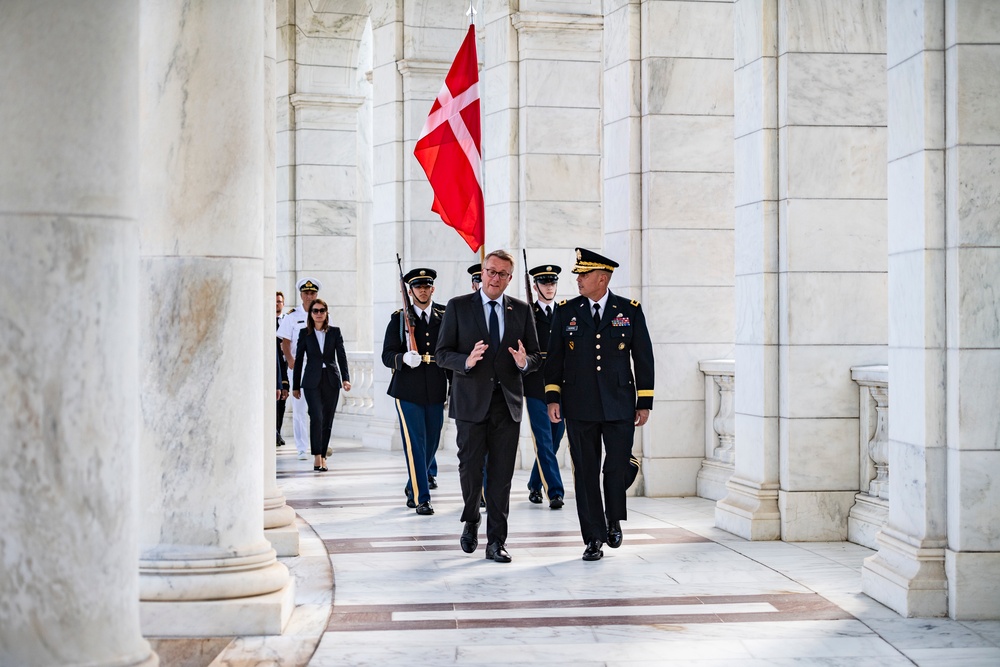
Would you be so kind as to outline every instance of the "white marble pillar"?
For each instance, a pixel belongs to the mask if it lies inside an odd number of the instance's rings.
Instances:
[[[262,397],[264,335],[262,190],[264,169],[264,90],[263,2],[182,4],[150,0],[141,3],[141,206],[142,210],[140,280],[145,288],[140,304],[141,441],[143,460],[139,476],[142,500],[140,587],[143,629],[150,634],[202,636],[279,633],[291,611],[292,586],[286,569],[263,534]]]
[[[605,33],[605,62],[625,61],[624,47],[641,34],[642,52],[632,54],[626,71],[624,63],[605,74],[604,236],[608,255],[623,261],[612,282],[612,290],[642,300],[655,349],[657,368],[654,407],[643,433],[643,471],[646,495],[694,495],[704,454],[705,407],[703,378],[698,360],[730,357],[733,353],[735,321],[733,181],[734,177],[733,6],[729,3],[657,0],[642,2],[639,25],[609,18]],[[636,107],[641,111],[641,153],[635,152],[634,139]],[[635,76],[642,82],[640,99],[630,98]],[[634,69],[641,61],[641,74]]]
[[[948,544],[945,554],[949,616],[958,619],[1000,619],[1000,529],[997,525],[1000,470],[1000,302],[995,291],[1000,283],[1000,80],[1000,6],[992,2],[945,1],[946,160],[946,224],[945,228],[947,352],[947,472]]]
[[[0,114],[0,254],[4,268],[0,300],[8,338],[0,348],[0,371],[6,396],[0,418],[0,588],[0,664],[27,667],[54,665],[155,666],[159,661],[140,634],[137,561],[136,417],[138,406],[138,238],[136,180],[138,165],[138,10],[130,0],[114,0],[71,7],[56,1],[23,0],[5,2],[0,13],[0,59],[4,91]]]
[[[735,0],[733,8],[735,72],[734,82],[735,98],[741,102],[735,106],[735,277],[736,295],[735,358],[739,381],[735,397],[737,450],[733,475],[727,483],[728,493],[716,506],[715,526],[748,539],[765,540],[777,539],[782,535],[777,501],[779,482],[778,373],[778,135],[777,124],[778,96],[778,21],[776,0]]]
[[[263,107],[264,111],[261,204],[263,215],[263,342],[263,404],[264,425],[262,430],[263,444],[264,524],[266,536],[280,557],[298,555],[299,547],[298,530],[294,524],[295,511],[286,504],[284,496],[277,484],[275,439],[276,417],[274,401],[274,368],[267,361],[275,354],[273,302],[276,282],[275,239],[276,190],[275,183],[276,98],[274,81],[276,61],[276,0],[263,0],[264,9],[263,34],[264,56],[263,83]]]
[[[929,0],[891,0],[887,3],[889,132],[888,151],[889,239],[888,243],[889,299],[892,324],[889,329],[889,386],[893,393],[893,410],[889,425],[889,520],[877,536],[879,552],[866,560],[862,574],[862,591],[905,616],[935,616],[947,613],[947,584],[944,569],[944,549],[947,539],[947,505],[944,475],[947,470],[945,260],[945,105],[944,2]]]

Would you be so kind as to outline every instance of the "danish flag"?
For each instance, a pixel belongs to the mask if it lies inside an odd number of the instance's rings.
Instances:
[[[484,207],[481,172],[481,137],[480,100],[478,86],[478,63],[475,35],[475,27],[473,23],[455,58],[428,116],[414,150],[414,155],[426,174],[435,196],[431,209],[448,225],[454,228],[475,253],[485,242]]]

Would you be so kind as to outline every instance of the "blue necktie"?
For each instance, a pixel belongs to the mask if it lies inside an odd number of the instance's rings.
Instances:
[[[500,341],[499,320],[496,307],[498,305],[496,301],[489,301],[489,303],[491,310],[489,321],[490,347],[494,354],[498,352],[500,345]]]

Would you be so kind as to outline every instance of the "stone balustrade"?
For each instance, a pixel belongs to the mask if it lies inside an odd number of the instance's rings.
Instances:
[[[735,360],[709,360],[699,362],[699,368],[704,375],[705,385],[705,456],[697,480],[697,496],[718,501],[726,495],[726,483],[733,473],[735,458]]]
[[[347,352],[351,381],[351,391],[342,393],[339,411],[344,415],[370,416],[374,414],[374,352]]]
[[[888,412],[888,366],[884,365],[851,367],[852,379],[859,385],[859,492],[848,517],[848,540],[877,550],[876,534],[887,521],[889,509]]]

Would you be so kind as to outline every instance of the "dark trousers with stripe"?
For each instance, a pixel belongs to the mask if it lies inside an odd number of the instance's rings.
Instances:
[[[529,477],[528,489],[532,491],[543,491],[548,499],[565,496],[558,461],[556,456],[565,428],[565,421],[555,423],[551,422],[548,416],[547,406],[543,400],[529,397],[525,401],[534,440],[536,457]]]
[[[418,503],[428,502],[430,498],[428,479],[429,470],[438,448],[444,417],[443,403],[425,405],[397,399],[396,406],[400,422],[402,441],[407,466],[408,480],[405,488],[408,493],[416,487],[414,494]]]
[[[597,539],[606,543],[607,535],[607,522],[627,520],[626,491],[628,487],[630,460],[634,438],[635,426],[632,420],[601,422],[565,420],[574,467],[574,485],[578,515],[584,544]],[[602,470],[602,437],[606,453]],[[604,497],[602,503],[602,472]]]

